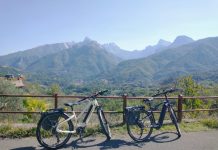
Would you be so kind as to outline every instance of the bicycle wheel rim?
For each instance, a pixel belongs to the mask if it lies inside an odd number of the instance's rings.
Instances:
[[[56,114],[51,114],[44,117],[39,123],[37,129],[37,139],[41,145],[47,148],[52,149],[56,149],[61,147],[65,144],[67,143],[71,136],[71,133],[58,133],[56,130],[57,124],[67,119],[69,117],[63,114],[55,113]],[[73,126],[71,121],[68,121],[59,127],[59,129],[64,130],[72,131],[73,130]],[[50,119],[51,123],[51,129],[47,130],[43,129],[43,123],[46,119]],[[59,117],[58,118],[57,122],[51,119],[55,117]],[[52,120],[53,121],[53,125],[52,122]]]
[[[104,113],[102,109],[100,109],[99,108],[98,113],[100,124],[102,128],[103,133],[106,135],[108,140],[111,139],[111,133],[109,125],[105,117]]]
[[[150,117],[148,113],[143,111],[144,112],[140,112],[140,116],[138,121],[134,124],[129,124],[127,120],[127,128],[129,136],[134,140],[139,142],[149,140],[151,134],[153,129],[151,126],[151,121]]]

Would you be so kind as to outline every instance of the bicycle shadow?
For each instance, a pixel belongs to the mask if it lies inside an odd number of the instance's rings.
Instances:
[[[138,148],[144,148],[142,147],[150,142],[161,143],[163,143],[172,142],[178,139],[179,139],[177,133],[171,132],[162,132],[162,133],[154,135],[148,140],[144,142],[127,141],[122,139],[112,139],[108,141],[103,138],[99,140],[94,137],[90,136],[85,137],[83,142],[79,141],[81,140],[79,139],[73,141],[69,144],[64,147],[72,147],[72,149],[82,148],[86,148],[97,147],[101,150],[112,149],[123,147],[127,147],[132,146]]]
[[[32,146],[28,147],[24,147],[9,149],[12,150],[35,150],[35,147],[30,147]]]
[[[162,143],[166,143],[175,141],[179,139],[180,138],[177,133],[173,132],[164,132],[157,134],[151,137],[148,141],[149,142]]]
[[[119,148],[123,146],[134,146],[138,148],[142,148],[144,144],[144,143],[129,142],[124,140],[118,139],[105,140],[104,138],[99,139],[101,140],[94,138],[96,137],[89,137],[87,140],[85,137],[83,142],[82,142],[78,139],[73,141],[69,144],[65,146],[67,147],[72,146],[72,149],[82,148],[86,149],[84,148],[99,147],[96,149],[104,150],[108,149],[112,149]]]
[[[29,146],[27,147],[22,147],[10,149],[11,150],[47,150],[47,149],[41,146],[39,147],[35,147]]]

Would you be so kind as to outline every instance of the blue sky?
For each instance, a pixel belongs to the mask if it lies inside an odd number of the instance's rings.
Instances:
[[[124,49],[130,50],[139,49],[143,49],[148,45],[153,45],[157,43],[159,39],[163,39],[173,41],[176,36],[181,35],[186,35],[195,39],[199,39],[207,37],[218,36],[218,0],[136,0],[63,0],[0,0],[0,55],[3,55],[17,51],[32,48],[40,45],[52,43],[75,41],[76,42],[82,41],[86,36],[101,43],[115,42],[119,46]]]

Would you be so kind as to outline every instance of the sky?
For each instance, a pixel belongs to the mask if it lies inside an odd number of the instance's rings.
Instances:
[[[113,42],[123,49],[130,50],[139,50],[143,49],[147,46],[156,44],[161,39],[172,41],[179,35],[186,35],[196,40],[208,37],[218,36],[218,0],[0,0],[0,55],[4,55],[18,51],[27,49],[46,44],[75,41],[76,42],[82,41],[86,37],[88,37],[99,42],[100,44]]]

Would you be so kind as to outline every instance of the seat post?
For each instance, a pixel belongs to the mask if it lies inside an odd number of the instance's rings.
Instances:
[[[73,111],[73,106],[74,105],[70,106],[72,111]]]

